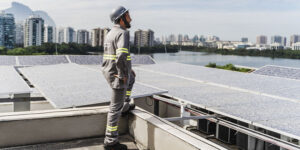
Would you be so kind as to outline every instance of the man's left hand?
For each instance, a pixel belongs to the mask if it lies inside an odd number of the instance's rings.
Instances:
[[[132,70],[132,74],[133,74],[135,78],[136,76],[136,72],[135,74],[134,70]]]

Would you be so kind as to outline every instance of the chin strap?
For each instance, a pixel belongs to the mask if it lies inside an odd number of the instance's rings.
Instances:
[[[131,26],[129,22],[127,20],[124,14],[121,18],[123,21],[127,29],[128,27],[128,29],[131,28]]]

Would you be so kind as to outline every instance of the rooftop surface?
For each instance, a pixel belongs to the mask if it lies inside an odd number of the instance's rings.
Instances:
[[[283,76],[268,74],[242,73],[177,63],[167,63],[157,64],[148,56],[136,56],[133,60],[135,64],[149,64],[147,65],[136,65],[134,69],[137,75],[132,97],[134,98],[145,97],[153,95],[163,95],[175,98],[183,102],[187,105],[193,105],[216,113],[225,116],[290,137],[300,140],[300,80],[291,78],[289,75]],[[108,103],[110,98],[110,89],[101,73],[100,66],[102,62],[99,56],[73,56],[65,55],[63,56],[1,56],[7,61],[0,61],[0,93],[12,94],[29,93],[32,91],[22,77],[18,72],[22,74],[36,89],[34,90],[40,92],[55,108],[70,108],[80,106],[84,106],[102,103]],[[102,147],[100,142],[95,145],[91,144],[91,148],[96,147]],[[55,146],[60,143],[50,143],[49,146]],[[290,72],[285,67],[283,72]],[[80,143],[84,142],[76,141],[72,144]],[[275,71],[279,68],[275,66]],[[17,66],[16,70],[13,66]]]
[[[41,149],[46,150],[60,150],[64,149],[71,150],[104,150],[104,142],[103,144],[104,138],[89,138],[87,139],[83,139],[67,141],[63,142],[49,143],[35,145],[19,146],[21,147],[5,148],[1,150],[37,150]],[[119,137],[119,139],[121,143],[127,145],[128,149],[129,150],[139,150],[135,143],[133,138],[131,136],[127,135],[124,135]]]

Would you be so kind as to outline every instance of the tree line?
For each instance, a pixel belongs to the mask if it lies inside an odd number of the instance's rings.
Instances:
[[[140,53],[140,54],[163,53],[176,53],[181,49],[184,51],[189,51],[202,52],[219,54],[224,55],[228,55],[251,56],[259,56],[275,58],[283,58],[300,59],[300,50],[254,50],[241,49],[233,50],[221,49],[204,47],[190,46],[165,45],[164,45],[160,44],[161,45],[157,45],[150,47],[137,47],[133,45],[130,46],[130,52],[135,54]],[[24,48],[22,47],[17,47],[13,49],[7,49],[4,47],[0,47],[0,55],[52,55],[57,54],[61,55],[65,54],[76,55],[87,55],[91,52],[102,53],[104,48],[100,46],[96,47],[86,44],[68,43],[57,44],[53,43],[45,43],[40,46],[32,46]]]
[[[6,49],[5,47],[1,47],[0,50],[0,54],[3,55],[53,55],[57,53],[58,54],[78,54],[83,55],[88,54],[89,50],[91,52],[99,52],[103,51],[103,48],[101,47],[93,47],[87,44],[67,43],[58,44],[52,43],[45,43],[40,46],[31,46],[23,48],[24,47],[17,47],[13,49]]]
[[[263,50],[249,49],[251,50],[246,49],[242,49],[232,50],[225,49],[209,48],[205,47],[187,46],[183,46],[182,49],[186,51],[204,52],[211,53],[219,54],[224,55],[230,55],[249,56],[259,56],[275,58],[285,58],[296,59],[300,59],[300,50],[279,50],[271,49]]]

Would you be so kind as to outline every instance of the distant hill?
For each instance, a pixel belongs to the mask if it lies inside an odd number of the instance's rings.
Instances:
[[[45,22],[45,24],[47,24],[51,26],[56,26],[56,25],[53,19],[44,11],[39,10],[35,11],[32,10],[32,9],[25,5],[17,2],[12,2],[12,6],[9,8],[3,11],[7,12],[5,13],[10,13],[14,14],[14,15],[16,22],[24,22],[25,20],[25,19],[29,18],[29,16],[33,15],[37,15],[43,18]]]

